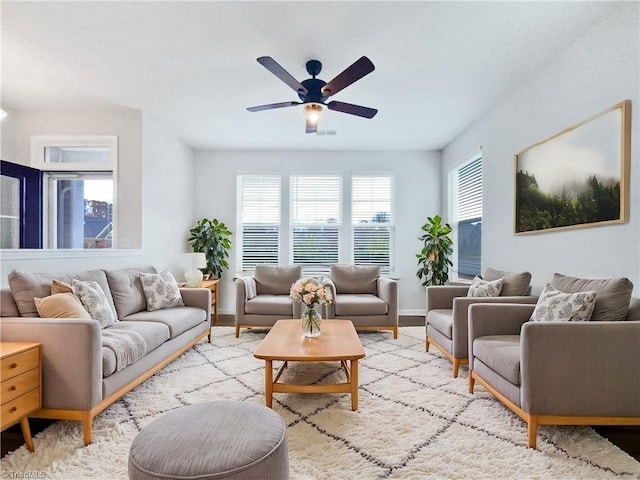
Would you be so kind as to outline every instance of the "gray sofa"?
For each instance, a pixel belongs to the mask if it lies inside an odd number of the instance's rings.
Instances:
[[[631,282],[625,279],[616,282],[608,280],[584,280],[556,275],[551,285],[566,293],[596,291],[595,308],[590,321],[529,321],[536,305],[512,304],[474,304],[469,307],[469,392],[473,393],[476,380],[528,424],[528,447],[536,448],[537,425],[640,425],[640,299],[631,297]]]
[[[91,444],[92,418],[205,337],[211,341],[210,290],[203,288],[180,289],[184,306],[147,311],[147,303],[139,278],[141,272],[156,273],[154,268],[143,269],[97,270],[63,274],[12,272],[9,276],[9,287],[1,290],[0,334],[3,341],[37,342],[42,344],[42,408],[31,417],[82,421],[84,445]],[[70,284],[75,280],[97,282],[119,321],[103,329],[97,320],[76,318],[39,318],[33,298],[50,296],[53,279]],[[119,337],[143,338],[138,353],[140,358],[127,365],[123,353],[107,348],[108,338]]]

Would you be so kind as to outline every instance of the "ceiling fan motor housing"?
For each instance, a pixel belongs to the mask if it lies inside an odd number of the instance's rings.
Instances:
[[[327,100],[328,96],[323,95],[322,91],[322,87],[326,86],[326,82],[322,80],[313,78],[302,81],[301,83],[307,90],[306,94],[298,92],[298,96],[304,103],[308,103],[312,102],[317,103],[323,103]]]

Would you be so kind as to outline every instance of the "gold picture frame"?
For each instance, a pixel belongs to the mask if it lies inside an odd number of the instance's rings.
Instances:
[[[628,222],[629,204],[631,121],[631,100],[624,100],[616,105],[527,148],[514,155],[515,173],[515,208],[514,233],[518,235]]]

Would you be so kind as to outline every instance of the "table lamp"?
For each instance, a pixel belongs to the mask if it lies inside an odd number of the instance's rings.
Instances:
[[[205,253],[201,252],[194,253],[189,254],[191,266],[189,270],[185,272],[185,279],[188,287],[195,287],[200,286],[203,279],[203,274],[200,268],[205,268],[207,265],[206,260]]]

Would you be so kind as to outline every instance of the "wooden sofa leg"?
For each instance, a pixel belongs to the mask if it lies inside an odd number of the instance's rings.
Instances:
[[[429,339],[430,338],[426,337],[425,344],[425,351],[428,352],[429,352],[429,345],[430,347]]]
[[[528,426],[528,447],[536,450],[537,444],[537,437],[538,415],[529,415],[527,420]]]
[[[454,358],[453,361],[453,377],[456,378],[458,377],[458,373],[460,364],[460,359]]]
[[[241,326],[237,325],[235,327],[235,337],[238,338],[239,336],[240,331],[240,327]]]
[[[212,329],[210,328],[208,336],[208,343],[212,343]]]
[[[92,442],[92,418],[90,412],[83,412],[82,414],[83,436],[84,446],[89,446]]]
[[[395,327],[393,329],[393,338],[396,339],[398,338],[398,329],[399,328]]]
[[[475,379],[473,378],[471,369],[470,371],[469,369],[468,382],[468,390],[470,394],[473,394],[474,392]]]

